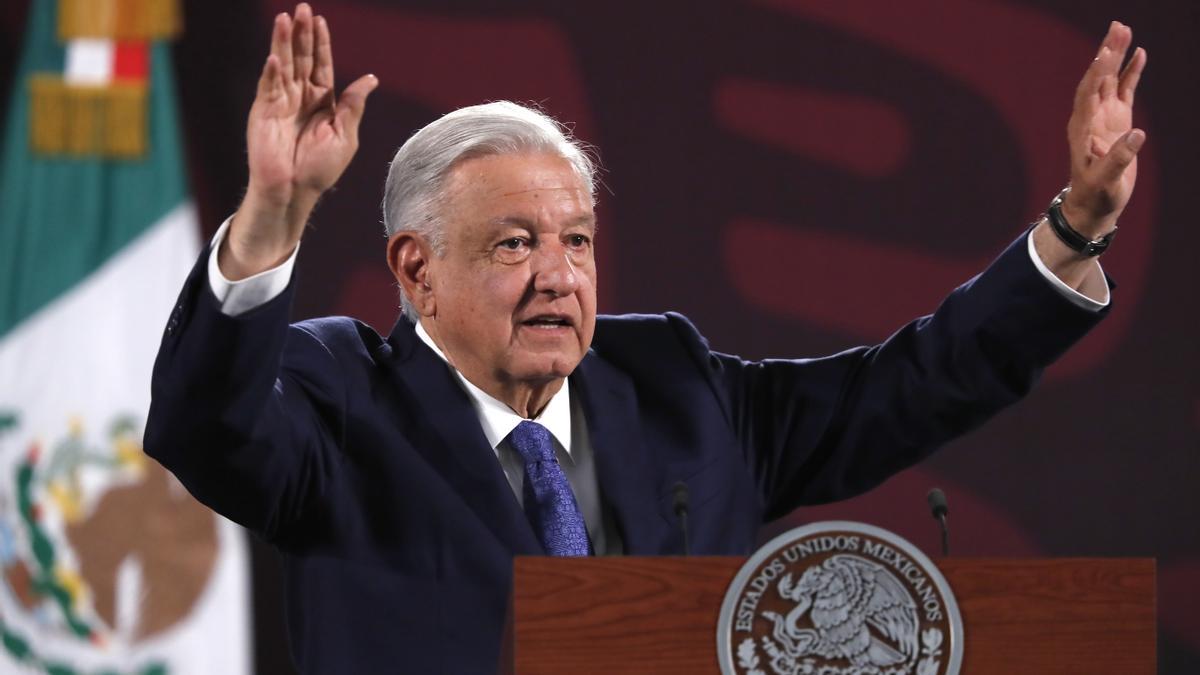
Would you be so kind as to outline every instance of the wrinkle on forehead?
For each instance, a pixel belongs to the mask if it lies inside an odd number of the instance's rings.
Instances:
[[[557,191],[582,192],[585,190],[579,185],[572,185],[570,186],[541,186],[508,192],[501,193],[500,196],[506,197],[541,191]]]
[[[467,185],[474,184],[488,191],[508,189],[499,196],[510,196],[538,190],[560,190],[590,192],[583,179],[567,159],[557,155],[542,153],[488,155],[467,159],[452,169],[448,183],[466,183],[458,187],[465,189]],[[519,178],[506,171],[494,171],[495,164],[508,162],[515,159],[549,160],[520,173]]]

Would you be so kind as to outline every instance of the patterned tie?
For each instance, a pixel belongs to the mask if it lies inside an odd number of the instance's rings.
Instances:
[[[551,435],[545,427],[535,422],[523,421],[509,435],[512,446],[524,460],[525,473],[524,484],[524,509],[546,552],[553,556],[588,556],[591,550],[585,522],[566,477],[556,458]]]

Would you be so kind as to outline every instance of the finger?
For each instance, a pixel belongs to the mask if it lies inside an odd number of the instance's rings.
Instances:
[[[1118,50],[1123,54],[1128,44],[1128,36],[1123,41],[1122,36],[1125,29],[1119,22],[1112,21],[1095,57],[1081,80],[1076,92],[1076,105],[1079,105],[1083,98],[1100,92],[1104,78],[1115,75],[1122,60],[1113,58]]]
[[[1097,172],[1097,177],[1101,184],[1114,183],[1120,179],[1125,170],[1137,155],[1145,140],[1145,133],[1139,129],[1134,129],[1124,135],[1111,147],[1106,155],[1098,161]]]
[[[1096,57],[1090,64],[1077,88],[1071,116],[1068,122],[1067,132],[1071,146],[1073,159],[1080,165],[1076,168],[1083,168],[1086,157],[1075,157],[1074,148],[1086,152],[1090,130],[1090,122],[1100,102],[1100,83],[1103,78],[1102,74],[1111,53],[1107,44],[1102,44]]]
[[[1147,60],[1147,54],[1144,49],[1138,48],[1122,73],[1120,79],[1118,95],[1121,100],[1132,105],[1135,95],[1136,89]]]
[[[378,80],[372,73],[361,77],[347,87],[341,96],[337,104],[335,114],[335,124],[341,128],[343,135],[357,139],[358,127],[364,112],[367,97],[378,85]]]
[[[294,53],[294,77],[302,82],[307,82],[312,75],[313,63],[313,46],[314,42],[313,27],[313,18],[310,6],[306,3],[301,3],[296,7],[295,14],[293,47]]]
[[[1075,108],[1081,108],[1086,107],[1091,98],[1099,92],[1100,82],[1104,76],[1104,69],[1108,64],[1110,50],[1107,44],[1102,44],[1096,56],[1089,65],[1077,87],[1075,99]]]
[[[1109,26],[1102,41],[1102,47],[1106,47],[1111,51],[1122,55],[1131,42],[1132,37],[1132,33],[1131,29],[1120,22],[1115,20],[1110,22]]]
[[[1132,42],[1132,28],[1115,21],[1110,26],[1110,31],[1107,41],[1112,54],[1111,69],[1107,71],[1101,87],[1101,97],[1105,98],[1117,95],[1119,82],[1118,78],[1121,65],[1125,60],[1128,49]]]
[[[326,20],[321,16],[316,16],[315,21],[315,68],[312,81],[319,86],[334,87],[334,75],[330,33]]]
[[[1121,53],[1105,46],[1102,56],[1098,59],[1100,72],[1097,83],[1099,96],[1102,100],[1114,96],[1117,90],[1117,74],[1121,60]]]
[[[273,99],[283,92],[283,88],[279,60],[275,54],[270,54],[265,63],[258,84],[258,95],[267,100]]]
[[[272,37],[271,54],[277,58],[281,74],[291,77],[293,69],[292,34],[292,20],[285,12],[276,16]]]
[[[1117,21],[1113,21],[1110,25],[1109,33],[1106,39],[1108,45],[1113,52],[1119,56],[1118,63],[1123,63],[1128,49],[1132,42],[1132,28]]]

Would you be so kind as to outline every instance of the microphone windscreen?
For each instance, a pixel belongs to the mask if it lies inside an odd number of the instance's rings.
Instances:
[[[675,512],[677,513],[688,508],[689,492],[687,484],[683,480],[675,483],[673,487],[674,507]]]
[[[948,504],[944,492],[939,488],[932,488],[927,495],[927,501],[935,518],[948,514]]]

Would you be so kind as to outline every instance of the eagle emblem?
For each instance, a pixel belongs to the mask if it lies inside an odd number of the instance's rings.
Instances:
[[[778,581],[777,590],[780,597],[797,604],[785,617],[768,610],[762,614],[774,624],[772,635],[790,661],[799,661],[814,654],[827,660],[844,660],[859,668],[870,666],[880,668],[902,666],[905,671],[915,664],[918,654],[918,620],[916,603],[895,575],[880,565],[853,555],[835,555],[805,570],[795,584],[791,573],[786,574]],[[801,621],[812,627],[802,627]]]

